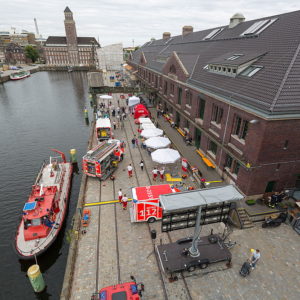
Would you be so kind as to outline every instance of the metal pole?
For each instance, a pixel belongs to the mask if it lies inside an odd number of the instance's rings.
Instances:
[[[191,247],[190,246],[189,252],[191,257],[196,257],[200,256],[200,252],[198,248],[198,244],[200,233],[200,229],[201,229],[200,225],[201,217],[201,206],[199,206],[197,214],[196,224],[195,228],[194,235]]]

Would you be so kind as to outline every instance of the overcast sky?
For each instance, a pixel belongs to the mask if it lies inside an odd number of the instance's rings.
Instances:
[[[93,36],[100,41],[102,46],[114,43],[122,42],[125,47],[135,45],[141,45],[152,38],[161,39],[163,31],[169,31],[173,35],[181,34],[182,26],[187,25],[193,26],[195,31],[211,28],[228,24],[231,16],[237,12],[243,13],[247,20],[288,12],[300,9],[300,0],[188,0],[69,0],[40,0],[36,1],[28,0],[0,0],[0,30],[16,27],[19,31],[23,29],[35,32],[33,17],[37,19],[40,33],[45,37],[52,35],[65,36],[63,21],[64,17],[63,12],[66,6],[70,8],[76,23],[78,36]]]

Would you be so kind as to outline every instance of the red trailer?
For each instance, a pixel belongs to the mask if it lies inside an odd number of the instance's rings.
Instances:
[[[150,113],[147,109],[143,104],[137,104],[134,108],[134,119],[149,117],[150,117]]]
[[[180,191],[169,184],[162,184],[164,185],[159,185],[139,187],[132,188],[132,194],[133,198],[132,205],[130,209],[131,222],[142,222],[146,221],[150,223],[154,222],[162,218],[162,208],[160,207],[159,198],[160,195],[174,193]]]

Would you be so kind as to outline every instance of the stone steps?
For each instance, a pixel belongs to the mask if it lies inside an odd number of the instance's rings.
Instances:
[[[238,208],[237,211],[238,214],[242,224],[242,229],[245,229],[254,227],[254,225],[252,221],[250,219],[245,209],[243,208]]]

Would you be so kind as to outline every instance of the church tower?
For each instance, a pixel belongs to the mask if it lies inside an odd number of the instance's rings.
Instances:
[[[79,63],[79,57],[77,40],[77,36],[75,22],[73,19],[73,14],[70,9],[67,6],[64,11],[65,18],[64,22],[66,35],[67,46],[68,50],[69,62],[70,65],[78,65]]]

